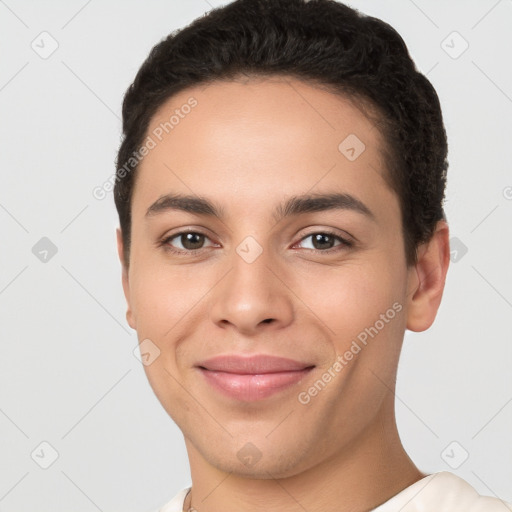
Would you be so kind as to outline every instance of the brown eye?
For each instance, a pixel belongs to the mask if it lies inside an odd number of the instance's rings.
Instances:
[[[320,233],[312,235],[312,239],[313,245],[316,249],[329,249],[333,247],[335,243],[335,238],[328,234]]]
[[[308,249],[317,250],[321,252],[328,252],[332,249],[335,250],[342,249],[345,247],[350,247],[353,245],[352,242],[341,237],[340,236],[330,232],[315,232],[317,233],[312,233],[303,238],[300,243],[303,243],[306,239],[311,239],[311,247],[305,247]]]
[[[201,234],[197,233],[188,233],[184,234],[180,234],[179,238],[184,248],[188,250],[193,250],[201,248],[201,247],[204,242],[205,236]]]
[[[171,236],[162,241],[162,245],[168,250],[179,253],[185,253],[203,249],[205,246],[205,240],[208,240],[208,237],[202,233],[189,231],[184,231]]]

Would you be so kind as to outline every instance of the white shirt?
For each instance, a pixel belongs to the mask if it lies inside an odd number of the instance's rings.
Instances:
[[[471,485],[461,478],[450,472],[439,472],[427,476],[406,488],[370,512],[503,512],[512,511],[512,504],[493,497],[481,496]],[[182,512],[185,498],[191,487],[179,491],[175,497],[165,505],[154,512]]]

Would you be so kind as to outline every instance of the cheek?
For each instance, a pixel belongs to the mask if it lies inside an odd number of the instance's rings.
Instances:
[[[328,336],[336,341],[336,352],[341,352],[360,333],[380,319],[380,315],[389,311],[386,319],[399,317],[396,310],[401,308],[393,304],[402,302],[401,290],[403,277],[399,273],[399,266],[387,265],[381,254],[374,265],[369,261],[351,262],[339,267],[323,267],[313,274],[304,275],[296,280],[298,295],[312,314],[321,320]]]
[[[133,313],[136,319],[138,337],[140,341],[150,339],[160,350],[158,357],[150,364],[143,367],[152,389],[164,408],[175,421],[180,421],[176,414],[186,414],[190,406],[180,384],[183,378],[177,361],[185,328],[196,320],[194,316],[206,291],[196,284],[201,281],[183,266],[175,269],[165,265],[146,265],[135,269],[131,289],[133,304]]]
[[[131,286],[133,305],[133,312],[136,318],[139,335],[162,340],[179,321],[186,316],[187,312],[198,299],[199,287],[195,286],[196,282],[191,272],[176,272],[170,268],[162,269],[154,267],[150,268],[140,269]]]
[[[161,259],[152,261],[148,257],[142,265],[134,266],[134,274],[131,279],[130,290],[132,301],[132,310],[136,323],[138,335],[141,340],[147,338],[154,340],[167,358],[174,359],[176,350],[180,349],[180,340],[188,333],[199,325],[205,322],[206,315],[205,311],[211,296],[210,292],[219,278],[219,273],[214,265],[188,265],[182,264],[170,265]]]

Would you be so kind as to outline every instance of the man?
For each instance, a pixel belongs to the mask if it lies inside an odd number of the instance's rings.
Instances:
[[[395,379],[405,329],[422,332],[432,325],[441,301],[449,260],[449,231],[443,209],[447,165],[447,144],[438,97],[427,79],[418,73],[400,36],[389,25],[330,0],[238,0],[205,16],[155,46],[127,92],[123,106],[123,141],[118,154],[115,199],[120,219],[118,246],[129,325],[137,331],[141,348],[152,360],[145,363],[147,377],[162,405],[183,432],[190,463],[192,483],[159,511],[281,511],[504,511],[508,505],[495,498],[482,497],[462,479],[448,472],[426,475],[415,466],[400,442],[394,412]]]

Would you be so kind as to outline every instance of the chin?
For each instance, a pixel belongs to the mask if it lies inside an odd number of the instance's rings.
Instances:
[[[283,446],[269,446],[261,451],[253,444],[249,442],[242,444],[241,448],[233,451],[233,439],[227,449],[220,445],[218,451],[212,451],[211,446],[205,447],[207,451],[202,451],[202,456],[209,464],[226,473],[232,473],[242,477],[265,480],[271,478],[288,478],[300,473],[306,469],[304,462],[304,453],[298,453],[294,445],[289,446],[288,453],[283,452]]]

